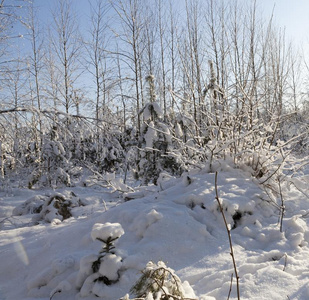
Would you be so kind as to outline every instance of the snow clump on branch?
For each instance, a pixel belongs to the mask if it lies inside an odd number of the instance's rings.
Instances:
[[[94,225],[91,232],[91,236],[94,241],[97,239],[105,241],[109,238],[111,239],[115,239],[121,237],[124,233],[124,231],[122,227],[119,223],[110,223],[108,222],[104,224],[98,223],[94,224]]]

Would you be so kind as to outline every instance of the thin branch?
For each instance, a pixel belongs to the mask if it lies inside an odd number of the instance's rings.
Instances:
[[[232,258],[235,276],[236,277],[237,295],[237,299],[240,300],[240,296],[239,279],[236,263],[234,254],[231,236],[231,234],[223,209],[222,205],[219,199],[218,192],[218,184],[217,180],[218,172],[216,172],[215,175],[215,187],[216,199],[218,203],[219,208],[222,215],[228,236],[230,248],[230,254]]]
[[[17,112],[23,112],[38,113],[45,114],[62,115],[66,117],[69,117],[83,119],[87,120],[98,121],[108,124],[117,126],[118,124],[106,121],[102,119],[98,119],[93,117],[80,115],[81,114],[70,114],[53,109],[54,110],[38,110],[34,107],[16,107],[8,109],[0,110],[0,115],[3,114]]]
[[[60,293],[61,293],[61,290],[57,290],[51,295],[49,300],[53,300],[51,299],[53,298],[55,294]]]
[[[284,254],[285,258],[284,264],[283,271],[285,271],[287,265],[287,261],[288,257],[286,253]]]
[[[281,185],[281,180],[279,176],[278,180],[279,192],[281,202],[280,211],[280,232],[283,232],[283,219],[285,212],[285,208],[283,196]]]
[[[230,286],[228,295],[227,300],[229,300],[232,289],[233,277],[234,274],[232,272],[231,277]]]

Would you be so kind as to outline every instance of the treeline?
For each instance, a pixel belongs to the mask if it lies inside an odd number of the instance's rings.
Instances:
[[[51,24],[45,28],[38,16],[37,1],[30,2],[22,9],[13,5],[7,6],[5,0],[0,3],[0,78],[1,82],[0,127],[0,157],[1,176],[23,170],[29,174],[28,187],[40,182],[50,186],[55,181],[69,185],[78,172],[78,167],[86,167],[99,174],[116,171],[126,175],[129,170],[144,183],[156,182],[162,172],[177,175],[192,167],[198,167],[207,162],[210,172],[221,159],[239,167],[249,166],[253,175],[259,178],[272,178],[273,163],[279,160],[282,167],[292,149],[302,153],[307,151],[308,109],[303,68],[306,64],[293,46],[286,39],[284,31],[274,26],[271,15],[268,19],[263,18],[256,1],[248,2],[204,0],[184,0],[180,5],[178,1],[140,0],[90,1],[89,28],[80,28],[73,1],[59,0],[52,12]],[[15,49],[13,58],[12,52],[16,39],[14,28],[16,22],[21,23],[26,33],[27,51]]]

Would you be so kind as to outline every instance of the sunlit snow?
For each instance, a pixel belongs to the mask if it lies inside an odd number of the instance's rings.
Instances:
[[[3,189],[0,193],[0,265],[0,299],[12,300],[23,299],[57,300],[72,299],[98,299],[95,294],[106,300],[117,300],[129,294],[131,300],[134,296],[129,292],[149,262],[157,263],[161,261],[175,271],[188,290],[193,290],[197,298],[202,300],[227,299],[232,279],[232,288],[230,299],[237,299],[235,276],[231,278],[234,271],[231,258],[227,234],[215,196],[215,175],[202,170],[197,172],[187,172],[180,178],[161,176],[157,186],[140,187],[125,194],[98,186],[88,187],[78,186],[57,190],[57,195],[67,196],[72,192],[85,205],[72,207],[72,217],[62,221],[50,223],[43,219],[34,223],[35,208],[54,192],[46,190],[24,190],[11,184],[9,193]],[[269,199],[255,179],[251,179],[250,175],[240,170],[228,169],[224,171],[218,169],[218,186],[219,196],[231,233],[236,263],[240,279],[240,298],[254,300],[273,300],[290,299],[307,300],[309,296],[309,233],[308,228],[309,200],[293,185],[284,188],[285,214],[280,232],[280,210]],[[97,273],[92,273],[91,268],[102,248],[102,243],[99,239],[104,240],[118,236],[114,253],[107,254]],[[116,282],[108,285],[95,280],[102,275]],[[33,207],[29,206],[29,199],[33,200]]]

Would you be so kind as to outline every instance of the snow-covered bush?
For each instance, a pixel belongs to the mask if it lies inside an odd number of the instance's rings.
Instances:
[[[41,155],[37,162],[32,165],[33,170],[28,177],[28,188],[31,189],[35,184],[46,186],[57,186],[61,185],[70,186],[71,184],[70,176],[68,175],[68,171],[72,166],[69,159],[70,158],[65,149],[64,145],[61,141],[59,135],[59,131],[61,132],[57,125],[53,125],[49,133],[45,135],[42,142]]]
[[[54,193],[50,196],[44,195],[37,195],[27,200],[23,203],[14,209],[12,215],[15,216],[19,216],[23,215],[34,214],[32,221],[34,222],[45,221],[50,223],[57,219],[59,222],[72,217],[72,209],[77,207],[84,206],[84,204],[79,197],[78,197],[72,192],[66,192],[64,193]]]
[[[97,254],[93,254],[83,257],[80,262],[80,268],[76,282],[77,288],[80,289],[80,297],[86,297],[92,294],[104,298],[104,287],[114,284],[119,281],[122,264],[122,258],[115,250],[115,241],[125,233],[122,227],[119,223],[110,223],[108,222],[104,224],[97,223],[93,226],[91,234],[93,241],[97,240],[103,243],[102,248],[98,255]]]
[[[124,155],[124,150],[121,145],[119,141],[120,137],[119,135],[115,133],[109,136],[109,138],[103,137],[102,136],[103,141],[102,142],[99,150],[98,151],[98,162],[97,162],[100,168],[99,169],[100,172],[109,172],[117,170],[120,168],[124,160],[125,154]]]
[[[142,275],[140,278],[132,288],[130,292],[136,296],[136,298],[148,300],[152,299],[163,300],[167,299],[180,300],[187,298],[193,299],[196,298],[195,294],[188,282],[181,282],[180,278],[176,275],[173,269],[167,267],[164,262],[160,261],[156,264],[152,262],[148,262],[147,267],[142,271]]]
[[[48,198],[49,197],[41,195],[37,195],[27,200],[23,203],[14,208],[12,215],[14,216],[18,216],[30,214],[36,214],[40,213],[44,204]]]
[[[139,158],[137,162],[138,168],[138,176],[144,184],[148,184],[151,181],[156,184],[160,173],[164,171],[174,175],[175,174],[180,175],[183,170],[178,162],[174,154],[173,156],[174,149],[172,141],[172,135],[171,128],[162,119],[162,112],[160,107],[156,101],[145,105],[142,111],[143,113],[144,124],[142,127],[142,133],[141,137]]]
[[[146,79],[149,86],[148,93],[149,100],[150,102],[145,105],[140,112],[142,116],[143,121],[139,138],[138,147],[139,150],[136,161],[136,173],[135,171],[136,178],[141,179],[142,183],[145,184],[152,182],[156,184],[160,173],[163,171],[178,175],[182,172],[181,167],[175,158],[175,156],[170,154],[174,151],[172,140],[172,128],[167,121],[167,116],[165,116],[159,104],[156,100],[154,81],[154,75],[149,75]]]
[[[56,193],[47,198],[44,203],[40,208],[39,214],[33,217],[33,221],[37,222],[43,220],[47,222],[51,222],[56,219],[62,221],[73,216],[71,210],[76,207],[84,206],[83,202],[72,192],[71,193],[65,194]]]

